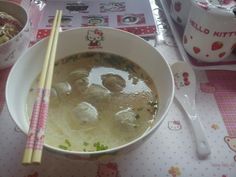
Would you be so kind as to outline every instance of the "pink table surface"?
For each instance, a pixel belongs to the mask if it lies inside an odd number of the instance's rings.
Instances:
[[[44,150],[42,164],[39,166],[21,166],[22,153],[26,142],[26,137],[16,126],[10,117],[4,98],[4,91],[6,80],[10,69],[0,70],[0,177],[236,177],[236,104],[236,72],[228,71],[196,71],[197,83],[196,103],[212,152],[208,159],[202,160],[198,159],[196,154],[195,141],[187,117],[178,103],[174,100],[167,117],[157,131],[153,134],[151,138],[138,148],[128,154],[119,156],[114,156],[109,159],[103,159],[95,161],[83,161],[67,159],[60,156]],[[171,64],[179,60],[180,56],[168,30],[161,35],[166,39],[158,41],[157,49],[167,60]],[[151,0],[150,2],[155,3]]]

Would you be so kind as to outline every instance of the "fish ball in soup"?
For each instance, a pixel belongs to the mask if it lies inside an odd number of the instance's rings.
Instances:
[[[83,103],[79,103],[73,110],[74,113],[76,118],[80,121],[83,122],[93,122],[97,120],[98,118],[98,113],[95,107],[90,104],[86,102],[81,102]]]
[[[84,91],[88,88],[89,83],[88,79],[89,71],[86,69],[82,68],[71,72],[70,74],[69,72],[69,77],[67,78],[71,81],[70,82],[76,91],[78,91],[78,93],[80,93]]]
[[[121,124],[133,127],[137,126],[136,123],[136,113],[132,110],[129,108],[128,109],[122,110],[116,113],[115,115],[115,119],[121,123]]]
[[[91,84],[93,85],[90,85],[86,91],[86,96],[87,94],[88,99],[96,101],[99,100],[106,98],[110,95],[110,94],[109,90],[100,85],[95,84]]]
[[[67,82],[60,82],[55,84],[51,87],[54,88],[56,90],[57,94],[59,97],[63,97],[63,96],[71,94],[72,90],[71,85]]]
[[[124,79],[119,75],[115,74],[106,74],[101,76],[102,78],[102,84],[108,89],[112,92],[121,92],[126,85],[126,83]]]
[[[72,81],[79,79],[84,78],[89,76],[89,71],[87,69],[81,68],[82,69],[78,69],[74,71],[73,70],[70,74],[69,72],[69,80],[73,80]]]

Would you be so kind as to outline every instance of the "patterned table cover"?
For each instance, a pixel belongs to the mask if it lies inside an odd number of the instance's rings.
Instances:
[[[236,72],[226,71],[195,71],[197,78],[197,82],[196,105],[210,145],[212,152],[208,159],[202,160],[198,159],[196,153],[195,142],[190,125],[186,116],[179,104],[174,100],[166,119],[153,135],[143,144],[140,147],[126,155],[115,156],[109,159],[103,159],[95,161],[86,161],[66,159],[45,150],[43,155],[42,164],[39,166],[25,166],[21,165],[22,154],[26,140],[26,136],[19,130],[11,119],[5,103],[4,94],[4,89],[7,77],[10,69],[0,70],[0,177],[236,177],[236,78]],[[150,0],[153,10],[157,25],[158,31],[156,40],[149,40],[166,59],[171,64],[181,59],[174,41],[169,28],[164,18],[164,14],[160,8],[156,6],[154,0]]]

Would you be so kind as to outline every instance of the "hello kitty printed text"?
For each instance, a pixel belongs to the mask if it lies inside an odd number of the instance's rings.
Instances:
[[[192,27],[198,31],[207,35],[208,34],[210,34],[210,29],[207,28],[202,26],[202,25],[195,22],[194,20],[190,19],[190,23]],[[211,34],[215,37],[222,37],[220,38],[229,37],[236,37],[236,31],[229,31],[225,32],[221,31],[223,32],[217,31],[215,31]]]

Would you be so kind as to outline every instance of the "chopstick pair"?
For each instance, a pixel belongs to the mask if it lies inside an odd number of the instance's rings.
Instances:
[[[59,29],[61,22],[62,14],[62,10],[57,10],[54,20],[48,44],[44,62],[42,71],[41,73],[37,91],[38,93],[37,97],[34,104],[30,122],[30,125],[27,138],[26,146],[24,152],[22,163],[24,164],[37,163],[41,163],[42,154],[44,141],[46,121],[48,113],[49,100],[53,74],[56,51],[59,33]]]

